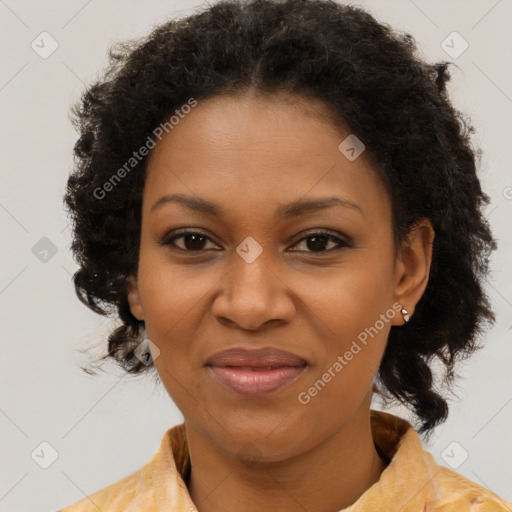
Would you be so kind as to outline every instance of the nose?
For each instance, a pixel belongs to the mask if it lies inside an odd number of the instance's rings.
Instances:
[[[282,279],[274,265],[262,254],[256,260],[249,263],[237,255],[234,263],[221,282],[222,290],[216,298],[212,306],[214,315],[220,323],[232,327],[253,331],[259,331],[265,328],[271,323],[276,325],[289,323],[295,313],[295,306],[293,298],[293,292]]]

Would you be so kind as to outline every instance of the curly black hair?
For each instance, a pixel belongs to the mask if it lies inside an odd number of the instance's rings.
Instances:
[[[109,65],[99,80],[89,87],[72,110],[71,118],[80,135],[74,149],[75,167],[69,178],[64,200],[74,225],[71,249],[80,268],[73,276],[77,296],[89,308],[102,315],[114,314],[121,323],[108,337],[108,353],[101,359],[112,358],[127,372],[135,374],[154,369],[133,356],[145,324],[131,314],[127,298],[127,279],[137,274],[142,199],[147,155],[114,183],[111,178],[145,145],[156,128],[189,101],[253,91],[263,94],[285,92],[323,101],[331,108],[333,121],[357,136],[366,145],[365,155],[385,184],[391,199],[395,249],[407,239],[407,235],[418,219],[429,218],[435,231],[429,283],[408,325],[392,327],[374,388],[386,400],[396,400],[410,407],[419,419],[421,433],[429,433],[448,416],[448,402],[436,386],[432,367],[435,360],[443,362],[443,384],[452,384],[455,364],[481,347],[478,340],[486,324],[496,320],[482,285],[489,270],[489,257],[496,244],[482,210],[490,198],[483,192],[475,170],[482,151],[471,146],[471,122],[451,104],[446,88],[449,62],[429,64],[418,57],[414,38],[378,21],[363,9],[329,0],[256,0],[251,2],[223,0],[182,19],[172,19],[154,28],[147,37],[114,45],[109,52]]]

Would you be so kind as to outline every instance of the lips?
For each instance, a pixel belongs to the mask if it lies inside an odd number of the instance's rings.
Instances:
[[[215,354],[209,358],[205,366],[210,370],[212,375],[222,384],[237,393],[247,396],[260,396],[275,391],[297,380],[308,364],[304,359],[292,353],[270,347],[265,347],[257,349],[232,348]]]
[[[216,353],[207,360],[207,365],[224,367],[229,366],[259,368],[269,367],[273,368],[287,366],[287,367],[296,366],[304,366],[307,362],[295,354],[271,347],[265,347],[256,349],[233,348]]]

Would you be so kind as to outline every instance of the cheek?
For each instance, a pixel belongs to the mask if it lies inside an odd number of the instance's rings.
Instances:
[[[166,332],[172,339],[172,333],[176,330],[182,329],[187,323],[186,319],[188,315],[194,316],[195,311],[200,308],[202,299],[206,297],[215,279],[215,275],[205,267],[203,271],[198,271],[195,264],[186,265],[173,263],[165,247],[156,247],[154,242],[143,240],[140,253],[138,277],[139,281],[139,291],[145,315],[146,324],[152,331],[156,338],[166,339]]]
[[[386,307],[384,300],[378,302],[373,295],[372,301],[365,304],[362,310],[359,301],[345,302],[340,299],[337,303],[333,300],[328,306],[331,310],[323,309],[324,319],[328,314],[329,329],[322,329],[322,342],[325,352],[315,365],[311,365],[311,371],[307,389],[302,390],[307,394],[300,403],[315,402],[314,410],[318,407],[318,414],[329,413],[328,403],[342,402],[348,410],[354,408],[367,393],[377,372],[387,342],[392,320],[397,313],[391,306]]]
[[[369,295],[364,297],[361,288],[353,289],[347,288],[324,308],[323,315],[330,311],[328,337],[321,338],[325,351],[317,365],[310,366],[311,371],[297,395],[296,400],[301,415],[306,422],[314,418],[314,423],[320,427],[316,435],[322,437],[335,431],[363,405],[371,396],[373,383],[385,349],[392,320],[397,313],[391,306],[387,306],[386,295],[375,293],[375,287],[368,287]],[[358,292],[353,296],[349,291]]]
[[[202,363],[201,354],[197,354],[197,348],[194,344],[194,340],[202,337],[198,332],[204,315],[208,293],[217,282],[222,278],[222,274],[214,270],[205,269],[199,273],[193,264],[189,266],[173,264],[165,250],[157,247],[153,248],[148,244],[141,246],[138,275],[140,296],[143,307],[147,336],[158,348],[160,352],[155,361],[155,365],[164,386],[180,410],[186,410],[194,401],[190,397],[200,395],[199,385],[195,376]]]
[[[391,256],[375,250],[371,255],[368,250],[361,250],[352,255],[349,262],[342,268],[333,270],[311,283],[309,293],[310,303],[314,304],[322,320],[324,320],[329,332],[329,345],[337,350],[343,349],[344,344],[356,337],[360,332],[374,324],[385,312],[391,308],[390,314],[394,315],[394,311],[391,307],[393,299],[393,285]]]
[[[384,351],[393,319],[397,313],[393,305],[391,266],[391,251],[375,251],[365,251],[353,258],[350,264],[337,272],[326,275],[315,283],[315,293],[309,304],[315,304],[314,314],[320,319],[317,323],[317,337],[321,341],[324,351],[317,364],[312,367],[308,383],[310,387],[304,390],[302,403],[319,415],[331,414],[329,404],[340,404],[341,408],[336,410],[341,416],[356,406],[366,396],[376,374]]]

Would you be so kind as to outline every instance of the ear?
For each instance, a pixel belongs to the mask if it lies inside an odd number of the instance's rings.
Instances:
[[[429,276],[432,257],[432,249],[435,233],[429,219],[422,219],[414,224],[409,233],[407,239],[398,251],[395,267],[394,300],[408,311],[409,317],[412,317],[416,305],[421,298],[427,286]],[[395,315],[393,325],[403,325],[404,321],[402,315]]]
[[[129,276],[127,280],[127,295],[128,301],[130,308],[131,313],[139,320],[144,320],[144,314],[140,298],[138,287],[138,283],[137,279],[133,276]]]

